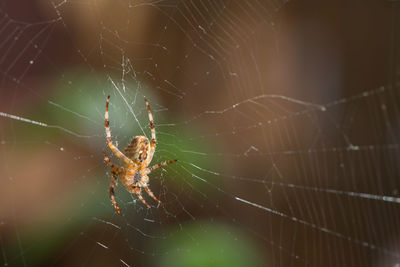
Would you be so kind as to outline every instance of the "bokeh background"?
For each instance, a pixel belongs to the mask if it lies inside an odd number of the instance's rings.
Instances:
[[[106,0],[48,1],[5,1],[0,4],[0,262],[4,266],[358,266],[397,266],[400,262],[399,128],[400,18],[400,2],[377,0],[353,1],[110,1]],[[105,142],[104,113],[106,96],[111,94],[110,117],[113,141],[123,150],[134,135],[151,135],[143,98],[148,98],[152,107],[159,142],[153,163],[177,158],[179,162],[150,174],[151,188],[164,203],[158,207],[150,197],[144,196],[153,207],[149,210],[121,186],[116,189],[117,201],[125,214],[119,217],[109,200],[109,171],[103,160],[102,152],[112,156]]]

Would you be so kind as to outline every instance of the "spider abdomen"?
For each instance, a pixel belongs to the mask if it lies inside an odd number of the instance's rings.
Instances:
[[[143,136],[135,136],[130,143],[125,149],[123,153],[129,158],[133,160],[136,160],[140,162],[146,160],[149,154],[150,148],[150,143],[147,137]]]

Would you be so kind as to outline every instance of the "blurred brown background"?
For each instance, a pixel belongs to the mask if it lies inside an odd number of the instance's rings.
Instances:
[[[0,4],[0,34],[1,112],[47,124],[46,127],[11,119],[7,114],[0,117],[0,261],[9,266],[87,265],[94,266],[276,266],[394,266],[399,260],[399,140],[398,99],[400,13],[398,1],[105,1],[42,1],[5,1]],[[105,144],[103,117],[105,98],[111,94],[110,114],[113,137],[122,149],[134,135],[150,132],[142,98],[149,98],[153,111],[159,142],[154,163],[178,157],[179,163],[151,175],[151,187],[165,204],[148,210],[119,185],[117,199],[125,215],[116,215],[108,198],[109,176],[102,158],[103,150],[111,155]],[[235,196],[261,207],[238,201]]]

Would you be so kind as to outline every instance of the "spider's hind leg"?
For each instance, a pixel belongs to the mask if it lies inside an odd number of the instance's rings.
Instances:
[[[113,164],[108,156],[104,153],[103,152],[104,160],[104,161],[111,167],[113,171],[115,171],[119,174],[123,172],[123,168],[117,165]]]
[[[156,136],[155,127],[153,119],[153,116],[151,112],[149,104],[147,99],[145,99],[146,108],[148,113],[150,127],[152,139],[151,138],[150,150],[150,154],[148,158],[150,159],[150,161],[147,163],[149,164],[152,158],[154,154],[157,141]]]
[[[112,152],[125,164],[123,165],[133,165],[138,163],[136,162],[135,162],[130,159],[126,156],[112,143],[111,136],[111,131],[109,125],[110,124],[109,119],[109,113],[108,108],[109,106],[110,96],[108,96],[107,99],[106,103],[105,116],[104,115],[105,121],[105,125],[106,137],[107,143]]]

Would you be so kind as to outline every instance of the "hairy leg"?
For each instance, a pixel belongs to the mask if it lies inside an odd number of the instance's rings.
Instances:
[[[167,166],[167,165],[177,162],[176,158],[175,160],[166,161],[152,166],[148,168],[148,173],[150,173],[152,171],[161,167]]]
[[[112,163],[108,156],[104,153],[103,154],[105,162],[113,169],[118,171],[116,172],[119,174],[123,172],[123,168],[119,166]]]
[[[111,139],[111,132],[109,126],[109,114],[108,109],[110,97],[109,95],[107,98],[105,114],[105,124],[106,136],[108,145],[113,153],[126,165],[134,165],[134,162],[123,154],[112,142]]]
[[[110,184],[110,197],[111,201],[119,215],[122,215],[121,210],[118,206],[115,199],[115,188],[117,184],[117,174],[113,171],[111,172],[112,176]]]
[[[154,123],[153,118],[148,101],[149,100],[145,99],[146,106],[148,113],[149,120],[151,133],[152,139],[151,139],[149,156],[148,157],[149,161],[146,163],[149,164],[154,154],[157,140],[156,139],[156,135]]]
[[[128,191],[133,194],[136,194],[141,201],[148,207],[146,208],[151,208],[144,199],[141,194],[141,189],[140,187],[132,186]]]
[[[119,175],[123,174],[123,168],[120,167],[113,164],[110,160],[105,153],[103,153],[104,159],[107,164],[111,167],[111,175],[112,177],[110,183],[110,197],[111,201],[119,215],[122,215],[121,211],[116,202],[115,197],[115,189],[117,185],[118,174]]]
[[[162,202],[157,198],[155,196],[151,190],[147,187],[144,187],[145,190],[149,196],[150,196],[160,204],[162,204]]]

